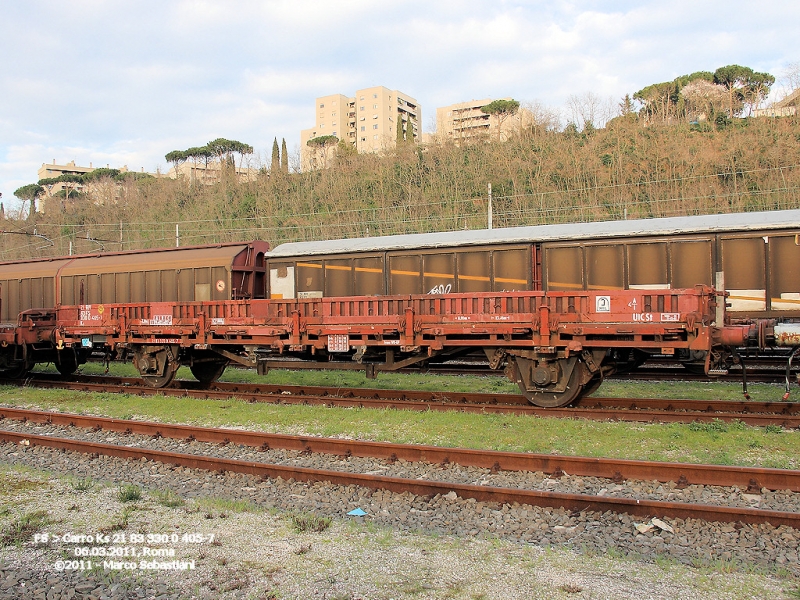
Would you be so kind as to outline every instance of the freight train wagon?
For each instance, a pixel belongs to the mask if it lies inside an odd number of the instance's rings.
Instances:
[[[740,321],[760,319],[800,320],[800,210],[762,212],[523,227],[282,244],[271,250],[268,260],[270,298],[304,298],[398,294],[429,294],[516,291],[563,291],[684,289],[702,285],[719,287],[718,272],[723,274],[730,317]],[[633,367],[647,359],[649,353],[635,348],[626,356],[617,356],[618,367]],[[704,353],[680,351],[676,358],[689,368],[704,369]]]
[[[723,273],[732,318],[800,318],[800,210],[777,211],[523,227],[281,244],[268,253],[269,298],[302,298],[412,294],[472,293],[476,292],[671,289],[689,288],[699,285],[716,286],[716,273]]]
[[[101,306],[114,303],[218,301],[247,298],[263,298],[265,289],[265,255],[270,247],[264,242],[216,244],[216,245],[83,255],[57,258],[0,263],[0,375],[11,377],[21,376],[37,362],[54,362],[62,373],[71,373],[84,361],[94,345],[103,347],[103,336],[90,340],[82,347],[57,350],[53,344],[57,306]],[[37,323],[36,327],[28,331],[18,326],[24,322]]]

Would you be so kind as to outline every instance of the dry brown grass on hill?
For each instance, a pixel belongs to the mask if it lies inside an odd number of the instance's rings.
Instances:
[[[36,222],[15,223],[50,239],[0,236],[0,258],[7,260],[31,256],[54,256],[68,253],[71,240],[75,253],[175,245],[175,223],[180,229],[181,245],[260,238],[275,244],[288,241],[486,227],[487,182],[493,185],[495,227],[546,223],[777,209],[800,207],[800,118],[740,119],[724,127],[659,125],[643,127],[633,119],[617,118],[603,130],[528,131],[505,142],[459,148],[451,144],[424,147],[402,147],[386,156],[349,154],[338,158],[329,169],[304,173],[270,175],[266,170],[254,181],[241,183],[226,175],[214,186],[191,186],[183,181],[156,179],[124,183],[117,199],[98,206],[84,198],[63,209],[36,216]]]

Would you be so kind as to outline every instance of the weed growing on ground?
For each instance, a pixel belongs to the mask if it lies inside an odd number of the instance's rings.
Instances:
[[[184,505],[185,503],[184,499],[182,498],[172,490],[161,490],[151,492],[152,498],[160,505],[170,508],[176,508]]]
[[[4,547],[12,545],[20,545],[26,542],[33,537],[33,535],[51,523],[48,513],[44,510],[39,510],[33,512],[27,513],[18,519],[9,524],[0,534],[0,547]]]
[[[42,482],[14,477],[4,477],[0,481],[0,495],[5,495],[34,490],[45,486],[48,484]]]
[[[119,486],[117,497],[120,502],[132,502],[139,501],[142,497],[142,489],[133,484],[124,484]]]
[[[322,517],[309,513],[298,513],[290,516],[291,523],[295,531],[299,533],[310,532],[320,532],[324,531],[330,527],[333,519],[326,517]]]
[[[564,584],[559,587],[560,590],[566,593],[570,594],[574,594],[582,592],[583,588],[575,584]]]
[[[93,480],[88,477],[74,479],[71,483],[72,488],[77,492],[85,492],[89,491],[93,488],[94,484]]]
[[[124,508],[124,509],[117,518],[108,525],[102,528],[101,527],[101,532],[105,534],[111,533],[117,531],[122,531],[127,529],[129,525],[129,518],[134,511],[134,507],[130,506]]]
[[[689,431],[702,431],[712,433],[723,433],[728,431],[728,425],[719,419],[715,419],[709,422],[694,422],[689,425]]]
[[[197,499],[197,507],[212,515],[205,518],[213,518],[213,514],[210,513],[211,509],[219,511],[219,518],[227,518],[226,511],[232,513],[245,513],[243,512],[256,513],[262,509],[252,502],[247,500],[239,500],[223,498],[206,498]]]

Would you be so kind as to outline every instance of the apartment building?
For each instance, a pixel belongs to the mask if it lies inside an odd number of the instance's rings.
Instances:
[[[115,201],[119,194],[119,183],[107,180],[96,179],[86,183],[75,181],[60,181],[41,184],[44,190],[36,207],[37,212],[46,212],[55,208],[63,208],[67,195],[74,198],[74,193],[90,195],[93,202],[97,205]],[[110,169],[108,164],[103,167],[96,167],[90,162],[88,167],[76,165],[74,160],[64,164],[57,164],[54,158],[53,163],[43,163],[37,172],[38,181],[54,179],[64,175],[85,175],[91,173],[100,168]],[[128,165],[115,169],[122,173],[129,172]],[[148,174],[158,177],[160,174]],[[144,173],[144,168],[139,172]]]
[[[767,116],[771,117],[784,116],[793,116],[797,114],[798,107],[800,104],[800,89],[797,89],[781,100],[766,108],[760,109],[756,109],[753,113],[753,117],[762,117]]]
[[[64,175],[84,175],[95,170],[91,163],[89,167],[77,166],[74,160],[62,165],[56,164],[55,158],[52,163],[43,163],[37,172],[38,180],[54,178]],[[76,191],[82,194],[85,190],[84,185],[80,183],[64,182],[58,182],[53,184],[44,185],[44,197],[51,197],[63,190],[69,189],[69,192]]]
[[[335,94],[317,98],[315,104],[316,125],[301,131],[301,170],[326,167],[335,153],[336,144],[331,140],[327,143],[309,146],[308,141],[333,136],[349,144],[360,153],[383,151],[394,147],[398,138],[397,127],[401,129],[403,139],[419,141],[421,133],[421,109],[416,99],[398,90],[391,90],[383,86],[376,86],[357,91],[354,97]]]
[[[175,166],[174,166],[166,173],[165,177],[172,179],[182,179],[191,184],[196,184],[211,185],[218,182],[222,179],[222,174],[223,170],[222,165],[219,161],[201,162],[193,162],[187,161]],[[259,171],[255,168],[234,166],[233,171],[236,175],[239,182],[256,181]]]
[[[533,119],[529,111],[520,108],[516,114],[503,119],[483,112],[481,108],[493,102],[491,97],[479,100],[472,100],[438,108],[436,112],[437,130],[437,137],[442,141],[450,139],[459,144],[495,139],[506,140],[511,133],[519,130],[523,125],[531,123]],[[512,98],[502,98],[507,101]]]

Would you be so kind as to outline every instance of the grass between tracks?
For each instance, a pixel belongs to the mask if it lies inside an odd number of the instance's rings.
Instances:
[[[741,423],[648,424],[592,421],[505,415],[486,415],[449,412],[329,408],[314,406],[252,404],[234,399],[224,401],[44,390],[6,386],[0,387],[0,403],[116,417],[253,429],[282,433],[356,438],[401,443],[429,444],[439,446],[667,461],[792,468],[800,468],[800,432],[771,428],[749,427]],[[513,386],[501,378],[424,375],[382,375],[375,381],[366,380],[362,374],[274,371],[260,381],[264,383],[417,389],[445,392],[481,391],[514,393]],[[721,383],[663,383],[613,381],[605,382],[596,395],[715,399],[735,399],[741,397],[738,385]],[[782,387],[762,384],[750,386],[755,400],[780,400]],[[256,381],[255,374],[229,369],[223,378],[229,381]],[[135,375],[129,365],[112,365],[112,374]],[[180,377],[190,378],[188,370],[179,372]],[[89,364],[84,372],[100,368]]]

